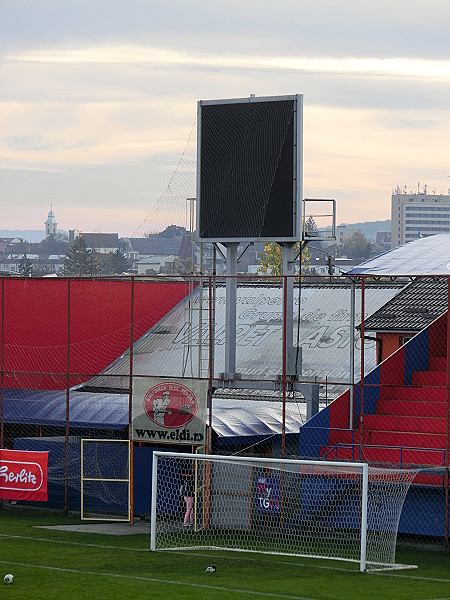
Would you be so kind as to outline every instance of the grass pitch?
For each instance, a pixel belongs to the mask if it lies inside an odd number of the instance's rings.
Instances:
[[[371,600],[378,599],[437,600],[450,599],[450,554],[443,551],[401,549],[397,550],[397,562],[419,565],[417,570],[360,574],[354,565],[332,561],[320,561],[277,556],[222,552],[149,552],[149,535],[116,536],[42,529],[38,526],[77,524],[79,519],[24,510],[1,510],[0,515],[0,598],[48,600],[67,599],[124,599],[128,598],[151,599],[215,600],[267,598],[305,600]],[[5,573],[13,573],[15,580],[13,585],[2,584]],[[217,569],[215,573],[207,573],[205,568],[214,564]]]

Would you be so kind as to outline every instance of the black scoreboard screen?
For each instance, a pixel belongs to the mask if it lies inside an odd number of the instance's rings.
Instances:
[[[197,229],[198,238],[211,241],[268,240],[280,241],[298,238],[298,163],[299,112],[297,95],[275,99],[266,98],[260,100],[255,98],[227,101],[200,101],[198,124]]]

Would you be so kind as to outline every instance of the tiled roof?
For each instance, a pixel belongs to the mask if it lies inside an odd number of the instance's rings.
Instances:
[[[144,238],[129,238],[129,243],[132,251],[137,252],[141,255],[174,255],[179,256],[180,249],[182,241],[181,237],[166,238],[155,236]]]
[[[90,248],[119,248],[119,241],[117,233],[81,233],[80,235],[83,237],[87,247]]]
[[[366,331],[387,331],[418,332],[426,327],[439,316],[447,311],[447,278],[418,278],[401,290],[396,296],[365,320],[364,326]]]

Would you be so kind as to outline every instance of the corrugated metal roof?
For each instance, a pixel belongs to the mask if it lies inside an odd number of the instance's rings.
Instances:
[[[299,344],[302,348],[303,376],[344,383],[349,381],[350,308],[351,304],[350,285],[308,285],[294,291],[294,327],[297,327],[299,301],[301,308],[299,336]],[[237,292],[237,329],[236,370],[242,374],[242,379],[276,379],[282,371],[282,323],[283,307],[282,288],[275,286],[241,286]],[[197,377],[198,359],[198,340],[199,298],[197,289],[191,296],[177,306],[136,343],[133,348],[133,375],[138,376],[183,377]],[[129,373],[130,359],[128,350],[98,376],[79,387],[93,389],[127,390],[129,386]],[[218,288],[216,293],[214,367],[214,377],[220,378],[220,373],[225,371],[226,296],[224,288]],[[376,311],[399,291],[404,284],[395,286],[391,285],[374,285],[367,289],[365,297],[366,316]],[[208,356],[207,324],[208,290],[203,290],[203,359]],[[375,343],[367,342],[366,347],[365,365],[367,373],[376,365]],[[208,360],[204,360],[202,376],[207,377]],[[360,356],[358,351],[355,356],[355,368],[358,373]],[[189,323],[188,301],[194,314],[193,321]],[[361,305],[360,290],[356,291],[357,306]]]
[[[393,276],[441,275],[446,276],[450,275],[450,234],[444,233],[442,234],[417,239],[406,244],[390,250],[351,269],[346,275]]]
[[[446,278],[418,278],[408,285],[365,321],[365,330],[382,331],[417,332],[427,327],[434,320],[447,311],[447,298],[448,286]]]

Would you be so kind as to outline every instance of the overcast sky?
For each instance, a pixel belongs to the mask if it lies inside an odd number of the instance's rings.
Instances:
[[[447,193],[450,186],[450,13],[448,0],[380,0],[371,3],[364,0],[229,0],[223,3],[206,0],[0,0],[0,229],[42,229],[52,203],[59,229],[112,232],[130,236],[158,212],[148,230],[179,220],[180,205],[164,221],[159,214],[167,203],[161,203],[190,135],[195,120],[198,100],[302,93],[304,97],[304,196],[337,199],[337,223],[390,218],[390,195],[395,186]]]

